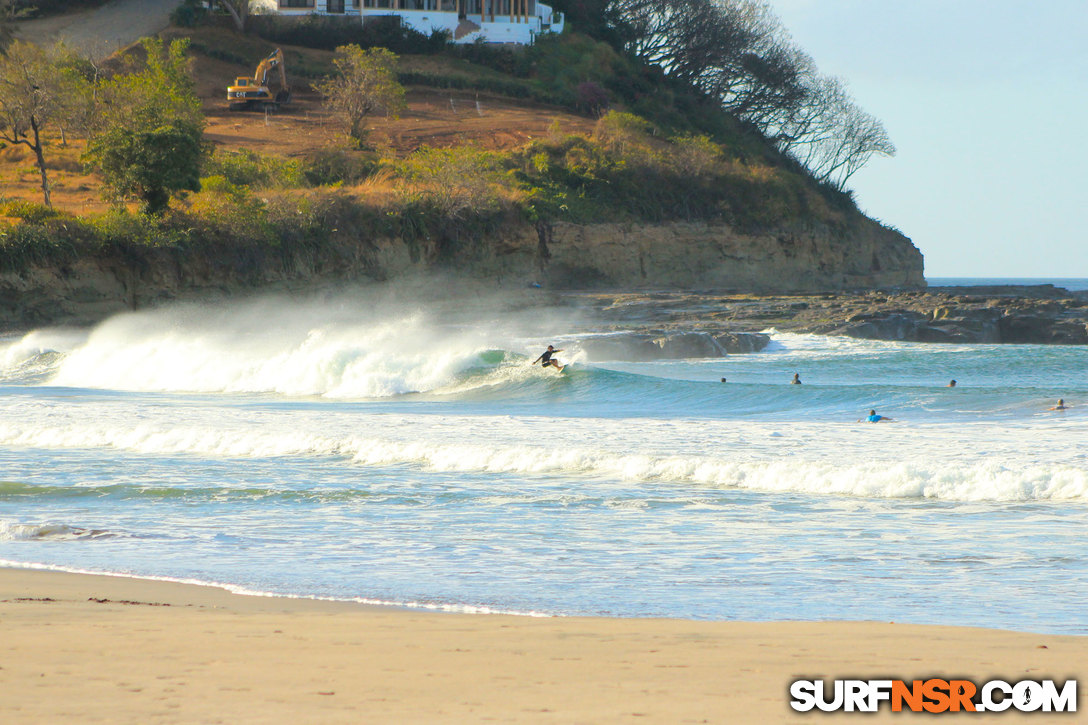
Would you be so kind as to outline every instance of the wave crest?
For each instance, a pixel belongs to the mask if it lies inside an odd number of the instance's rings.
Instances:
[[[0,521],[0,541],[40,541],[45,540],[54,541],[93,540],[117,537],[116,533],[104,530],[82,528],[63,524],[23,524]]]
[[[534,445],[520,442],[478,444],[437,442],[432,438],[401,440],[379,437],[331,436],[293,432],[270,433],[257,430],[213,430],[184,427],[161,428],[147,425],[124,429],[78,426],[41,428],[31,431],[0,425],[0,444],[47,448],[113,448],[151,454],[187,454],[247,458],[297,456],[346,458],[356,465],[374,467],[406,465],[444,472],[611,477],[623,481],[687,483],[722,488],[879,498],[934,499],[954,501],[1015,501],[1088,500],[1088,471],[1065,465],[1037,465],[1018,468],[992,463],[966,463],[962,461],[842,464],[791,457],[768,460],[745,460],[713,455],[631,455],[563,443]]]

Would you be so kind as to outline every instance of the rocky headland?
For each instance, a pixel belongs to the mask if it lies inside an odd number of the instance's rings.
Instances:
[[[859,215],[837,228],[813,224],[760,231],[741,231],[724,224],[693,223],[619,224],[521,223],[457,244],[435,237],[408,242],[394,238],[368,236],[365,229],[352,228],[347,220],[330,219],[335,235],[322,245],[277,248],[243,244],[198,248],[131,245],[94,250],[58,263],[25,265],[0,271],[0,326],[15,329],[58,324],[91,324],[117,312],[153,307],[176,300],[215,298],[273,290],[297,290],[320,285],[383,282],[438,273],[513,289],[579,290],[690,289],[742,290],[759,294],[800,293],[858,288],[915,288],[924,286],[922,255],[906,237]]]
[[[904,236],[866,220],[844,231],[810,227],[755,234],[738,232],[723,225],[695,224],[623,225],[524,225],[461,249],[453,259],[432,243],[407,244],[398,239],[343,237],[303,254],[245,246],[203,250],[150,247],[83,255],[66,264],[34,265],[0,272],[0,330],[13,332],[51,325],[90,325],[119,312],[150,308],[180,300],[224,300],[264,292],[302,293],[330,287],[406,280],[438,273],[478,285],[490,285],[526,298],[525,304],[558,303],[582,309],[601,334],[584,342],[597,354],[634,360],[712,356],[757,351],[767,344],[766,329],[875,339],[940,343],[997,343],[1088,344],[1088,292],[1073,292],[1052,286],[924,288],[921,253]]]

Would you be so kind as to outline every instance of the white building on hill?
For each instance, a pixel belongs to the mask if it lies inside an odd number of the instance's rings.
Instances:
[[[447,30],[456,43],[471,43],[481,39],[487,42],[500,43],[532,44],[537,33],[562,33],[564,22],[563,14],[554,12],[551,7],[535,0],[254,0],[252,7],[254,12],[287,16],[323,15],[360,16],[364,24],[370,18],[393,16],[400,18],[401,23],[427,35],[436,30]]]

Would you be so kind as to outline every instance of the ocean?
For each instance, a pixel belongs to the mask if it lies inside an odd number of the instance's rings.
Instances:
[[[371,291],[290,299],[270,297],[206,305],[185,304],[116,316],[91,329],[41,329],[0,339],[0,565],[215,583],[243,593],[338,599],[461,612],[744,620],[870,620],[993,627],[1088,635],[1088,451],[1088,349],[1082,346],[925,345],[779,333],[764,351],[721,358],[632,362],[591,358],[580,345],[606,329],[591,316],[537,296],[534,306],[484,294],[424,301]],[[570,367],[561,374],[529,364],[551,342]],[[859,422],[871,409],[894,420],[876,424]],[[1072,407],[1048,411],[1060,396]]]
[[[1088,291],[1088,278],[981,278],[949,277],[927,277],[927,283],[931,286],[958,286],[968,287],[991,286],[1034,286],[1048,284],[1071,291]]]

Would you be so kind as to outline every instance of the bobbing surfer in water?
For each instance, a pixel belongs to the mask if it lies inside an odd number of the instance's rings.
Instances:
[[[532,364],[534,365],[538,362],[541,362],[542,366],[545,367],[552,366],[556,368],[558,372],[562,372],[565,366],[561,365],[558,360],[552,358],[553,355],[562,351],[561,349],[557,350],[551,345],[549,345],[546,351],[539,356]]]

